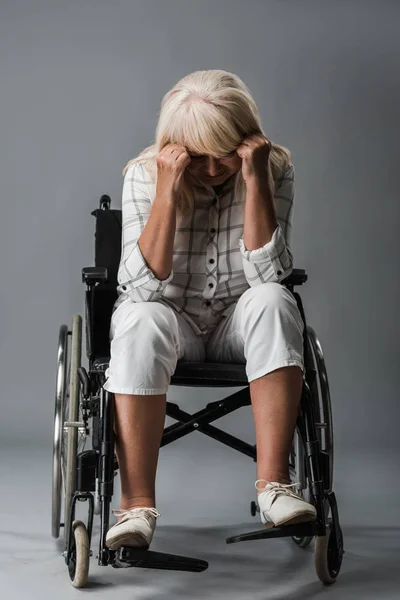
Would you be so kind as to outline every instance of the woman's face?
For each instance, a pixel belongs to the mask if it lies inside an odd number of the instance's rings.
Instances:
[[[230,177],[241,169],[242,160],[237,154],[235,150],[229,154],[220,158],[216,158],[206,155],[196,155],[189,152],[189,156],[191,157],[191,162],[186,168],[192,175],[202,183],[210,185],[219,185],[225,182]]]

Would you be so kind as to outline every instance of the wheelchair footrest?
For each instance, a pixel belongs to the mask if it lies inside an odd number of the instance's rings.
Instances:
[[[239,542],[269,538],[290,537],[302,537],[315,536],[317,532],[317,521],[309,522],[270,528],[264,528],[260,530],[250,532],[226,538],[226,542],[227,544]]]
[[[193,572],[202,572],[208,568],[208,562],[200,559],[190,557],[134,548],[122,547],[116,552],[112,566],[115,568],[122,568],[137,567],[157,569],[186,571]]]

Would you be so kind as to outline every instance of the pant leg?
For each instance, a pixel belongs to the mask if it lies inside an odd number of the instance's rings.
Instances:
[[[246,363],[246,372],[249,382],[281,367],[295,365],[300,367],[304,373],[303,350],[303,336],[304,324],[294,296],[286,287],[276,283],[264,283],[250,288],[244,292],[237,302],[232,306],[232,311],[218,323],[209,338],[206,347],[206,355],[208,360],[213,360],[217,362],[238,363]]]
[[[158,302],[147,302],[137,303],[126,301],[118,306],[112,315],[110,329],[110,339],[111,339],[109,368],[105,372],[106,380],[103,389],[115,393],[151,395],[167,393],[171,377],[175,371],[178,359],[204,361],[205,354],[204,341],[196,335],[186,321],[170,307]]]

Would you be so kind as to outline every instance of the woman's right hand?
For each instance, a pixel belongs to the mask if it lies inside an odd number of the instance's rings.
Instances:
[[[172,192],[174,196],[178,197],[182,189],[184,173],[186,166],[190,164],[191,158],[183,145],[169,143],[157,155],[156,159],[158,175],[157,180],[157,192],[165,193],[167,191]]]

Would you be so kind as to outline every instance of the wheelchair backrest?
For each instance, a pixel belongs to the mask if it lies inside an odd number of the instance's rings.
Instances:
[[[97,209],[91,213],[96,217],[95,240],[95,266],[107,267],[108,279],[106,283],[101,285],[102,289],[106,289],[115,291],[118,284],[117,280],[117,276],[121,252],[122,222],[122,211],[119,209]]]
[[[87,295],[87,307],[91,317],[91,341],[89,350],[91,358],[108,357],[110,353],[109,330],[113,306],[118,296],[116,289],[118,284],[117,277],[121,253],[122,223],[122,209],[99,208],[90,213],[96,217],[95,234],[95,266],[107,267],[108,280],[96,286],[93,298]]]

